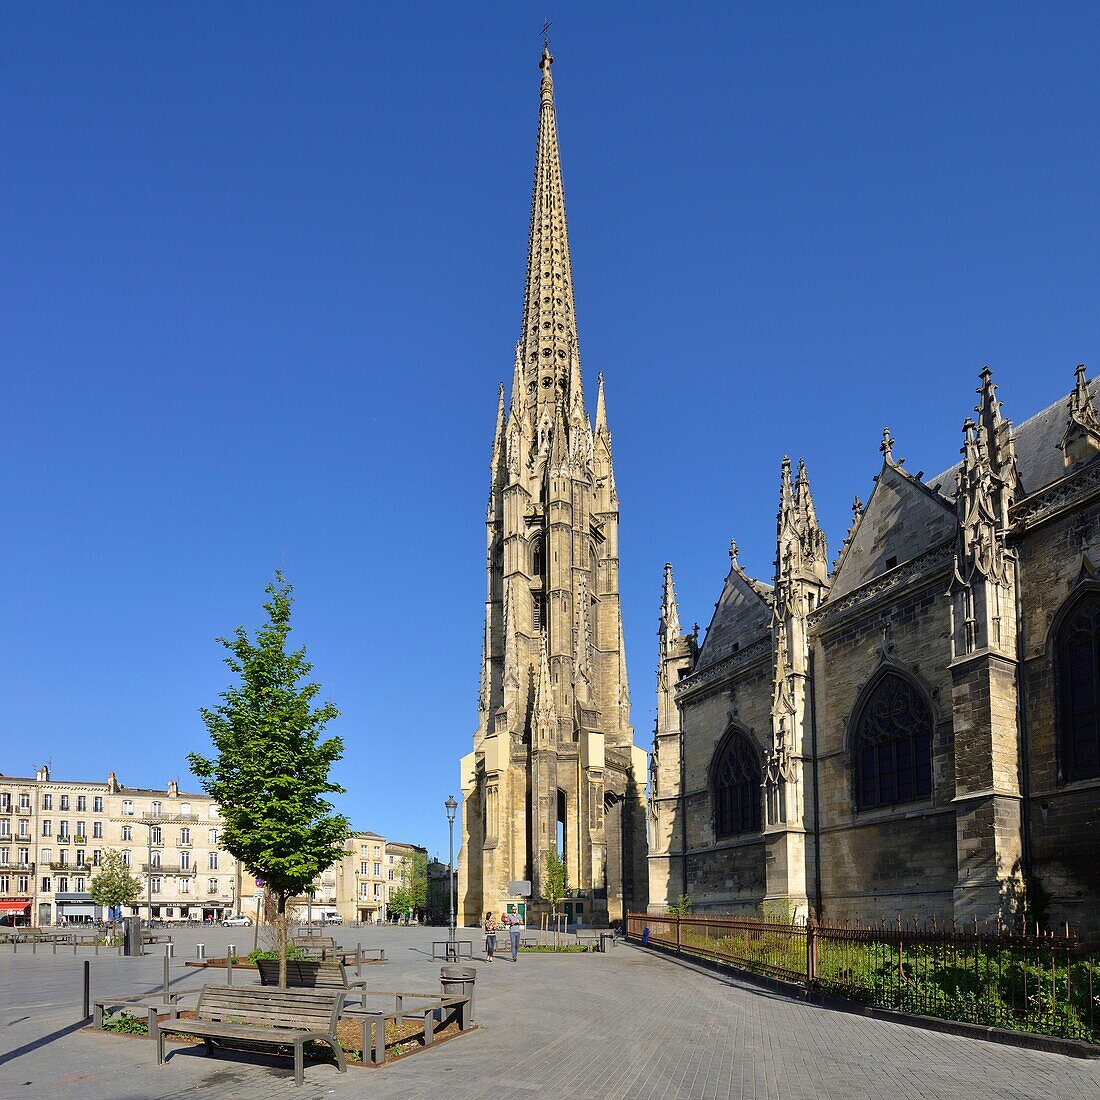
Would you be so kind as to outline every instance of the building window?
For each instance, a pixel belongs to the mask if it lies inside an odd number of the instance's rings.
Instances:
[[[1100,649],[1100,592],[1092,590],[1077,598],[1062,618],[1055,640],[1055,665],[1058,690],[1058,713],[1057,720],[1060,778],[1065,782],[1100,776]]]
[[[101,821],[93,821],[92,837],[96,839],[101,839],[103,835],[103,826]]]
[[[190,852],[186,851],[180,852],[180,867],[182,871],[188,871],[190,868]]]
[[[218,870],[218,852],[210,852],[208,855],[208,870]]]
[[[532,540],[531,553],[531,572],[532,578],[540,578],[543,576],[545,567],[544,554],[544,542],[542,536],[538,535]]]
[[[178,890],[180,894],[190,894],[190,880],[186,878],[181,878],[178,882]]]
[[[158,800],[154,800],[151,804],[151,813],[155,816],[160,816],[162,813],[162,803]]]
[[[180,845],[190,845],[191,841],[190,836],[190,830],[187,826],[180,829],[180,836],[179,841]]]
[[[19,797],[19,806],[20,810],[30,810],[30,797],[28,793],[21,793]]]
[[[42,836],[47,837],[52,836],[52,822],[49,820],[44,820],[42,824]]]
[[[191,804],[186,802],[181,804],[180,809],[180,814],[186,816],[190,816],[192,812]]]
[[[212,845],[218,845],[218,829],[210,829],[208,832],[208,843]]]
[[[121,861],[123,865],[129,869],[132,865],[132,853],[128,850],[124,850],[121,854]]]
[[[70,807],[70,799],[68,795],[62,794],[60,797],[60,811],[65,812],[69,811]]]
[[[92,867],[99,867],[101,863],[102,852],[101,849],[93,849],[92,856]]]
[[[0,836],[11,836],[10,820],[5,819],[0,821]]]
[[[10,792],[0,793],[0,813],[11,813],[12,809],[12,797]]]
[[[0,893],[6,894],[9,893],[10,887],[10,881],[9,876],[4,875],[0,875]]]
[[[375,877],[380,877],[381,873],[381,864],[378,862],[374,862],[373,873]]]
[[[57,891],[60,893],[65,893],[69,892],[68,888],[69,884],[67,877],[60,877],[57,881]]]
[[[162,830],[160,826],[153,826],[150,831],[150,843],[153,845],[161,845],[163,842]]]
[[[124,841],[132,841],[132,827],[128,825],[123,825],[121,832],[121,839]]]
[[[217,894],[219,887],[217,878],[210,878],[208,881],[208,894]]]
[[[25,894],[29,892],[29,876],[18,876],[18,893]]]
[[[104,802],[102,796],[94,796],[93,801],[93,812],[98,813],[102,813],[104,808]]]
[[[42,806],[43,810],[50,811],[53,807],[53,803],[52,794],[46,792],[43,796],[43,802]],[[24,801],[23,800],[28,796],[21,796],[21,807]],[[26,808],[29,808],[29,801],[28,804]]]
[[[18,848],[18,854],[19,864],[22,866],[28,866],[29,864],[30,849],[25,847]]]
[[[162,883],[161,877],[152,877],[150,881],[150,887],[151,893],[156,894],[161,893]]]
[[[721,838],[761,830],[761,771],[758,757],[747,736],[738,730],[732,730],[724,741],[716,761],[713,778],[716,836]]]
[[[161,853],[158,851],[154,851],[151,855],[150,863],[152,867],[160,867],[161,863]]]
[[[853,727],[857,809],[865,810],[930,798],[932,789],[931,743],[933,723],[931,709],[915,686],[909,680],[888,671],[880,677],[859,707]]]
[[[48,876],[41,879],[41,893],[51,893],[51,880]]]
[[[122,814],[128,816],[133,815],[133,803],[131,799],[124,799],[122,803]]]
[[[52,860],[52,848],[45,847],[40,850],[40,858],[43,863],[49,864]]]
[[[69,824],[67,820],[61,820],[59,823],[59,838],[67,841],[70,835],[69,828]]]
[[[85,893],[85,879],[81,877],[75,879],[75,893]]]
[[[87,808],[87,800],[86,796],[81,795],[76,798],[76,808],[77,812],[84,812]]]

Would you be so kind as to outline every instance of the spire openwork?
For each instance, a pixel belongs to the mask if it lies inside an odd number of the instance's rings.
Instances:
[[[569,404],[583,395],[569,392],[580,385],[576,359],[576,329],[572,279],[554,102],[554,88],[551,68],[554,59],[546,46],[541,57],[540,116],[533,189],[526,289],[520,344],[526,393],[523,398],[525,405]]]

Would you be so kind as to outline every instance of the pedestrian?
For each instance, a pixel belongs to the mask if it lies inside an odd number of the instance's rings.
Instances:
[[[492,962],[494,957],[497,926],[496,922],[491,911],[486,911],[483,923],[483,928],[485,935],[485,949],[488,962]]]
[[[512,959],[513,963],[517,961],[523,923],[522,919],[517,911],[508,915],[508,921],[511,945]]]

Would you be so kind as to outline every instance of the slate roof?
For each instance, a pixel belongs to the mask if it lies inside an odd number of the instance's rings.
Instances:
[[[1046,408],[1014,427],[1021,497],[1030,495],[1064,476],[1066,472],[1060,444],[1067,425],[1070,390]],[[961,466],[961,460],[937,477],[926,479],[926,483],[946,497],[954,499],[956,488],[956,473]],[[1100,404],[1100,375],[1088,382],[1089,391],[1094,401]]]
[[[722,592],[707,630],[695,668],[700,669],[724,659],[738,649],[771,633],[771,611],[769,599],[772,590],[771,586],[750,577],[736,564],[726,577]]]

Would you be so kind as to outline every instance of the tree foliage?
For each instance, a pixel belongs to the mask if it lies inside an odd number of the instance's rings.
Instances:
[[[108,850],[104,852],[100,868],[91,880],[89,890],[95,904],[108,909],[126,905],[132,905],[140,899],[144,890],[144,885],[140,880],[132,875],[124,862],[120,851]]]
[[[205,790],[218,803],[223,821],[222,845],[257,877],[263,879],[276,902],[279,929],[280,985],[285,986],[286,900],[309,889],[317,875],[341,858],[350,823],[334,811],[327,796],[344,790],[330,780],[330,767],[342,757],[343,744],[337,736],[320,740],[323,727],[340,713],[331,703],[314,707],[320,685],[306,681],[312,667],[305,657],[305,649],[287,650],[287,639],[291,629],[292,589],[279,571],[267,587],[266,620],[252,641],[244,627],[238,627],[232,639],[217,639],[229,652],[224,661],[240,682],[221,693],[219,706],[200,711],[216,752],[212,758],[190,753],[190,766]]]
[[[416,851],[402,856],[398,864],[398,873],[401,884],[390,893],[388,904],[388,911],[408,919],[415,914],[422,914],[426,912],[428,904],[428,858],[425,852]]]
[[[559,905],[565,896],[567,888],[566,873],[566,863],[556,848],[547,851],[544,856],[543,879],[541,884],[543,897],[551,907],[553,916],[556,916]]]

